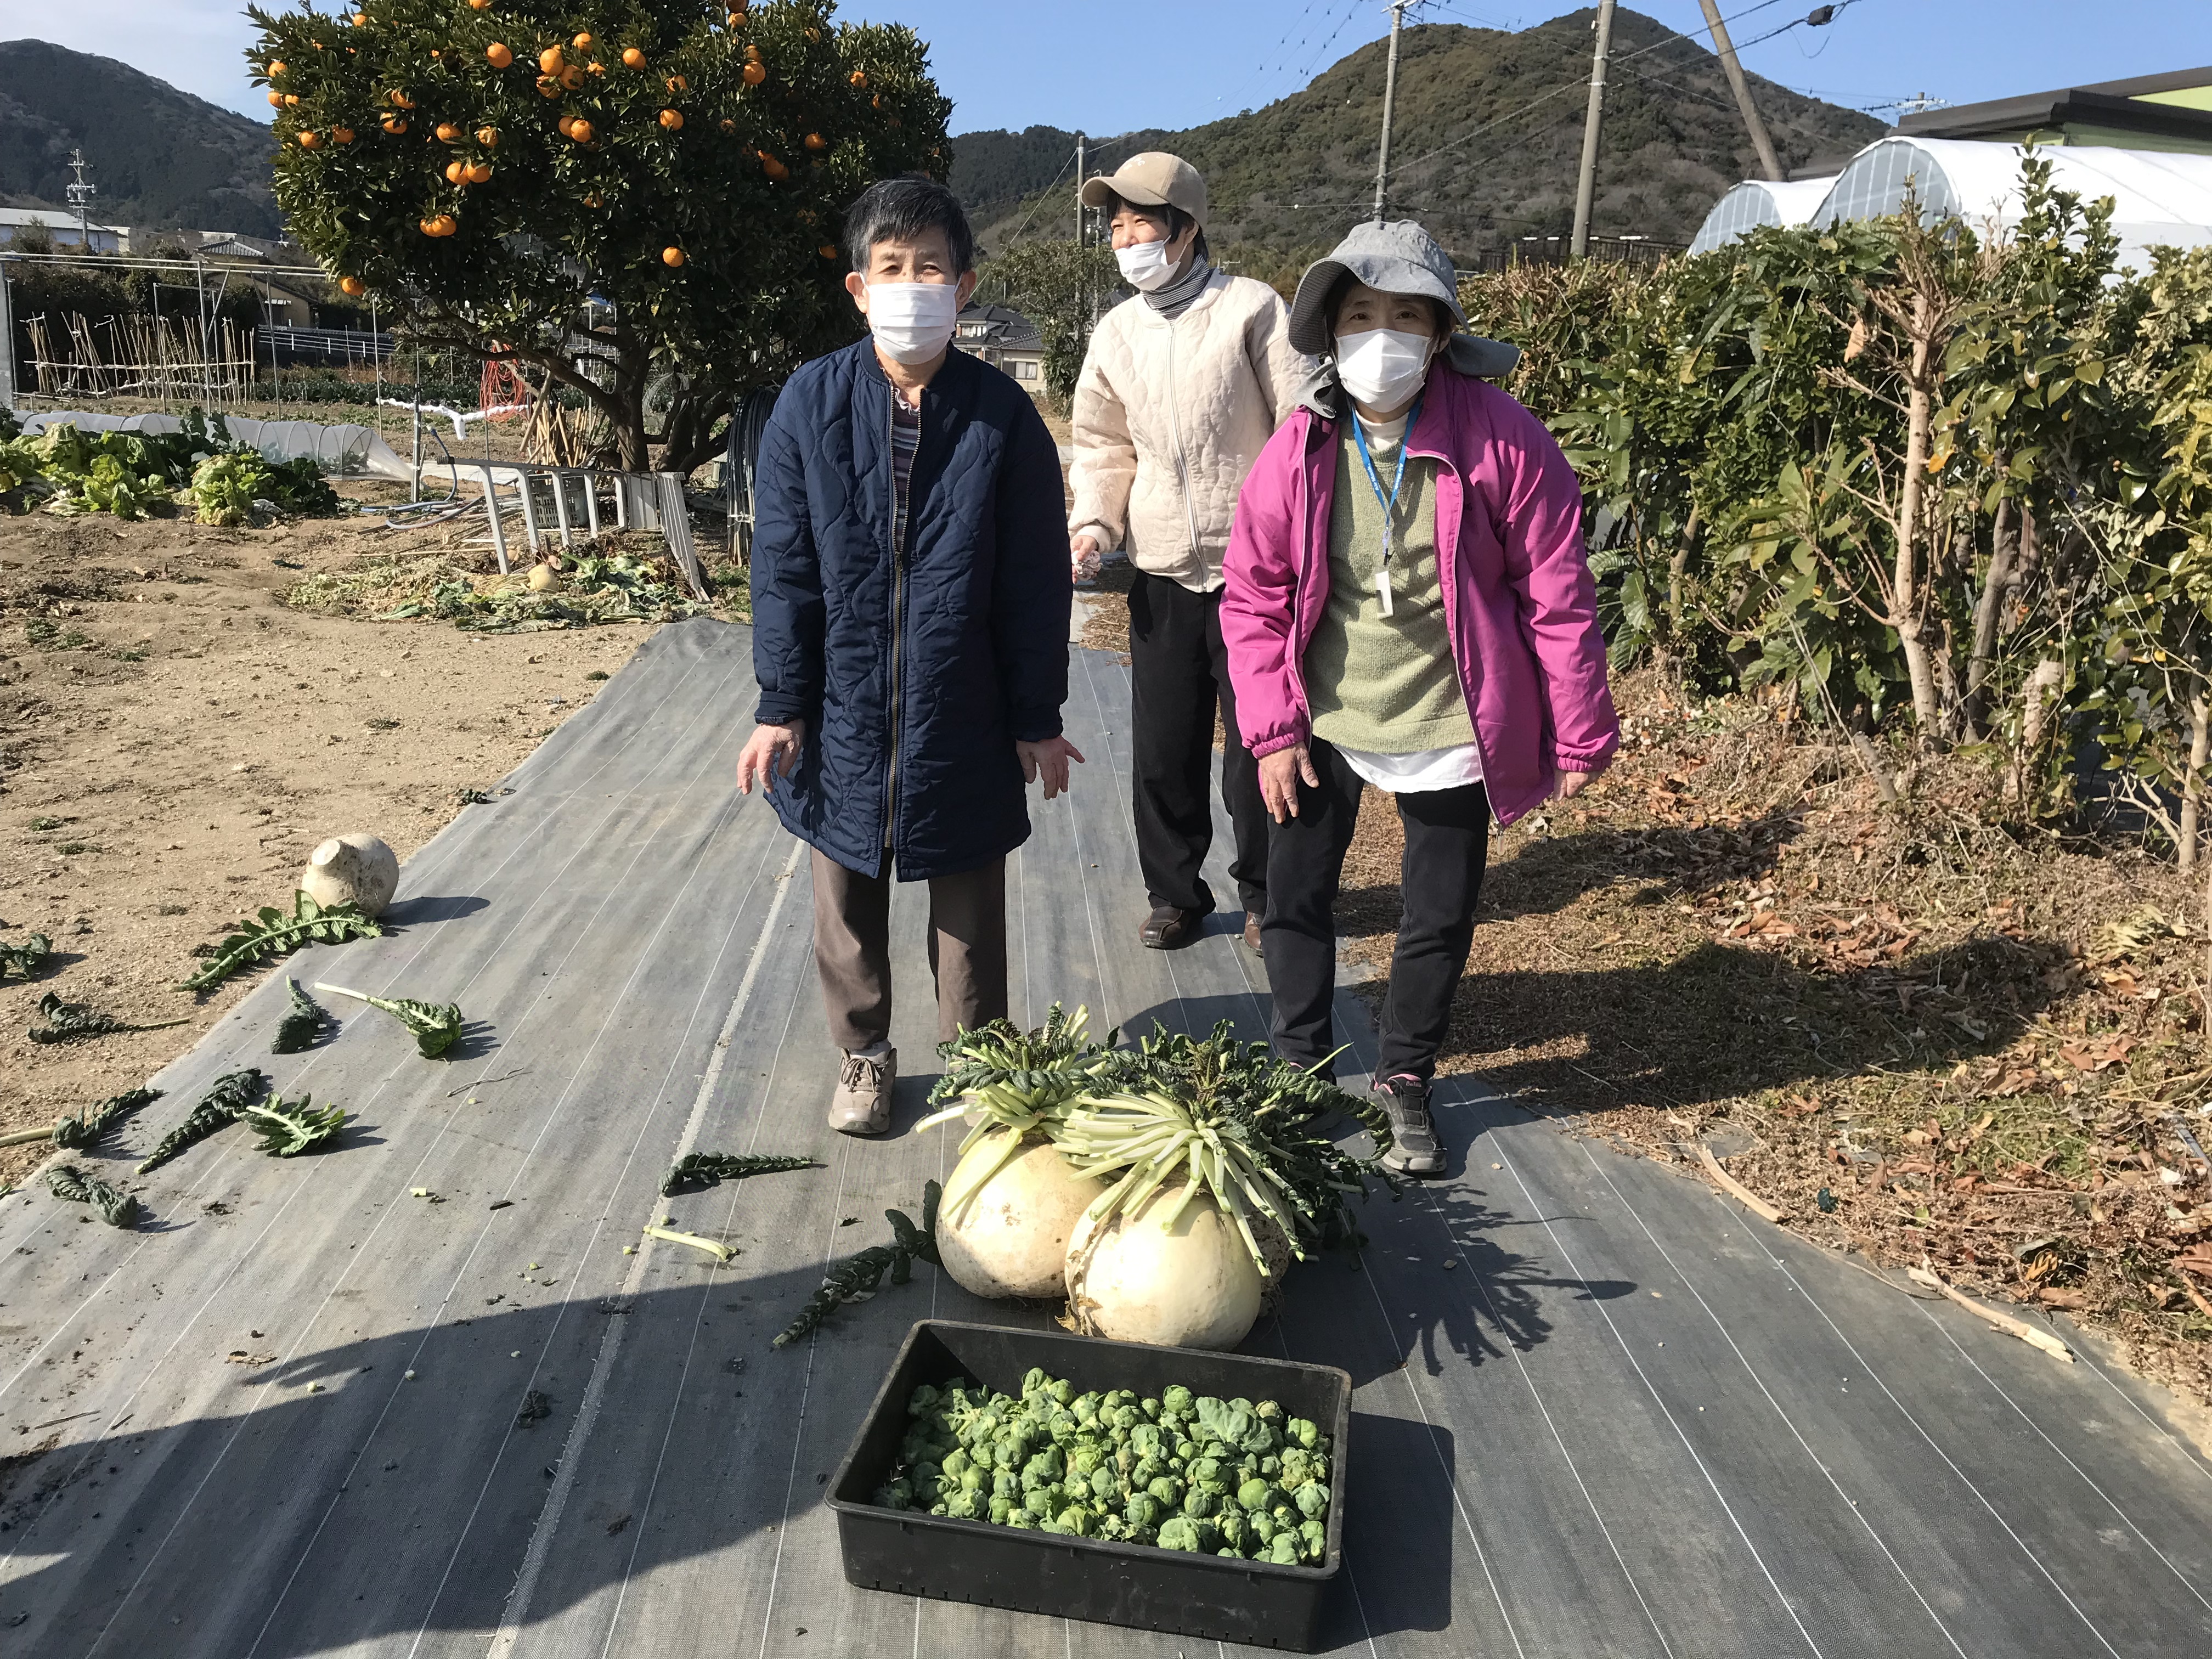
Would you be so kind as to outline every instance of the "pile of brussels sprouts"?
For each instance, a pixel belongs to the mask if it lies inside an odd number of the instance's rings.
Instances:
[[[1314,1422],[1286,1416],[1277,1402],[1200,1396],[1180,1384],[1141,1400],[1128,1389],[1078,1394],[1073,1383],[1031,1369],[1017,1399],[957,1377],[943,1387],[921,1384],[908,1399],[909,1425],[890,1479],[872,1495],[878,1505],[1053,1533],[1286,1565],[1318,1564],[1326,1553],[1333,1446]]]

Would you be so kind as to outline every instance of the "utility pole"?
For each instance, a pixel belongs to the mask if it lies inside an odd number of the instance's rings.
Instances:
[[[1701,8],[1709,24],[1712,39],[1753,143],[1769,180],[1781,181],[1787,179],[1769,135],[1757,111],[1717,0],[1700,0]]]
[[[89,232],[88,210],[97,193],[97,188],[85,179],[86,163],[80,148],[73,150],[69,164],[73,173],[73,182],[64,187],[69,204],[79,212],[80,222],[81,248],[87,255],[94,252]]]
[[[1087,229],[1085,210],[1082,199],[1083,190],[1087,179],[1085,137],[1080,131],[1076,133],[1076,162],[1075,170],[1077,180],[1075,220],[1075,238],[1079,251],[1085,245]]]
[[[1395,106],[1395,91],[1400,58],[1400,45],[1404,14],[1412,0],[1391,0],[1392,21],[1389,51],[1373,217],[1377,222],[1384,219],[1390,142]]]
[[[1595,42],[1577,187],[1576,210],[1570,249],[1571,258],[1579,260],[1586,256],[1595,192],[1595,183],[1615,0],[1601,0],[1595,27]]]

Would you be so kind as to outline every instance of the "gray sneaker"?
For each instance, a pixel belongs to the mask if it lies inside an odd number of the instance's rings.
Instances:
[[[1417,1177],[1441,1176],[1446,1171],[1443,1146],[1436,1133],[1430,1108],[1428,1085],[1411,1075],[1401,1074],[1376,1082],[1373,1088],[1387,1114],[1394,1146],[1381,1158],[1382,1166],[1395,1174]]]
[[[858,1136],[883,1135],[890,1127],[893,1091],[896,1073],[896,1050],[887,1047],[878,1054],[846,1054],[828,1112],[828,1123],[840,1133]]]

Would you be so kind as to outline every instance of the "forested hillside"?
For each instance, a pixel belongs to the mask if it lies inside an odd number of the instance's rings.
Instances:
[[[1585,9],[1517,33],[1437,23],[1407,27],[1401,46],[1392,194],[1393,208],[1428,222],[1456,252],[1480,252],[1526,234],[1564,234],[1571,221],[1590,58],[1592,10]],[[1215,243],[1245,242],[1287,252],[1328,242],[1370,209],[1388,48],[1376,41],[1341,59],[1303,91],[1261,108],[1183,131],[1145,131],[1095,142],[1102,170],[1140,148],[1172,149],[1206,171],[1214,199]],[[1686,243],[1714,200],[1759,166],[1717,58],[1698,40],[1668,40],[1673,31],[1642,13],[1617,12],[1594,230]],[[956,137],[953,182],[994,240],[1012,232],[1050,181],[1072,196],[1073,133],[1036,126],[1023,132],[974,132]],[[1786,167],[1839,162],[1884,130],[1879,121],[1751,76],[1755,100]],[[1059,221],[1041,209],[1030,228],[1057,234]]]
[[[11,206],[62,206],[71,149],[81,147],[99,194],[93,212],[102,222],[134,226],[216,228],[261,237],[281,234],[281,220],[270,191],[270,131],[251,119],[202,100],[122,63],[30,39],[0,42],[0,198]]]

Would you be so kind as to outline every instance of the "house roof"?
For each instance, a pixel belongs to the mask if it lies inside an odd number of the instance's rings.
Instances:
[[[1003,305],[971,303],[957,319],[959,340],[987,344],[1001,350],[1035,351],[1042,349],[1041,332],[1025,315]]]
[[[2212,65],[1912,113],[1899,119],[1897,131],[1903,137],[1962,139],[2002,137],[2037,130],[2079,125],[2212,142]],[[2203,93],[2202,101],[2189,94]]]
[[[76,232],[80,223],[78,215],[68,209],[27,209],[0,208],[0,226],[23,228],[36,222],[53,230]],[[94,220],[90,224],[91,230],[118,235],[124,234],[124,228]]]

